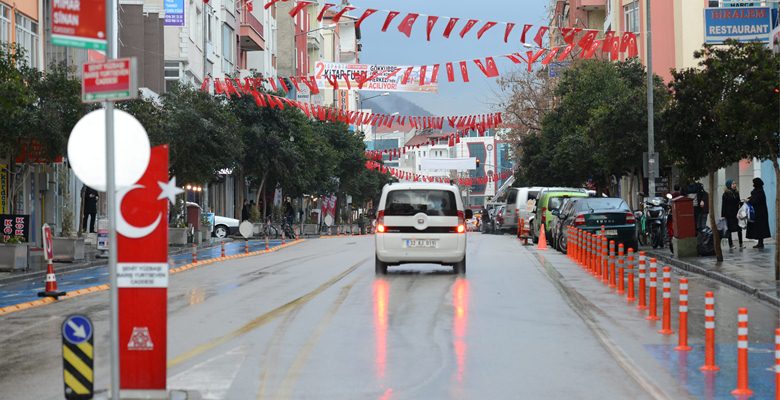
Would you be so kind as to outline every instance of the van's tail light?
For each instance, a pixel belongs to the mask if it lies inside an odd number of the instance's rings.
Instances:
[[[630,212],[629,211],[626,215],[626,218],[625,223],[628,224],[634,224],[636,220],[634,214]]]
[[[542,225],[546,224],[546,213],[547,209],[546,207],[542,207],[541,212],[541,223]]]
[[[457,232],[459,233],[463,233],[466,231],[465,220],[465,215],[464,211],[457,211],[458,221]]]
[[[585,225],[585,219],[584,215],[579,215],[575,218],[574,223],[575,226]]]
[[[386,229],[384,225],[384,211],[383,210],[379,211],[378,210],[376,225],[376,232],[379,233],[384,233]]]

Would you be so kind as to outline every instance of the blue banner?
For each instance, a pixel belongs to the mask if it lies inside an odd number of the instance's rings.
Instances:
[[[165,13],[164,26],[185,26],[185,19],[184,0],[164,0],[164,9]]]
[[[744,42],[753,41],[768,43],[772,29],[772,15],[768,7],[730,7],[728,8],[708,8],[704,10],[705,14],[705,43],[714,44],[721,44],[727,39],[733,39]]]

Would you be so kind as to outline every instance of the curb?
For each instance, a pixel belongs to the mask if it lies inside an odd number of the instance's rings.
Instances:
[[[224,257],[219,257],[193,263],[186,264],[178,267],[169,269],[169,274],[171,275],[199,267],[219,262],[243,258],[276,252],[283,249],[305,241],[305,239],[299,239],[272,248],[268,250],[264,250],[247,253],[241,253]],[[4,307],[0,307],[0,317],[11,313],[58,302],[58,301],[48,297],[41,299],[17,304]],[[68,293],[64,296],[61,296],[62,300],[78,297],[86,294],[104,291],[111,287],[107,284],[100,285],[79,289]]]
[[[708,269],[682,260],[676,259],[666,255],[657,253],[653,251],[648,251],[648,255],[674,267],[685,271],[704,276],[722,283],[759,299],[776,307],[780,307],[780,298],[764,293],[752,286],[716,271],[712,271]]]

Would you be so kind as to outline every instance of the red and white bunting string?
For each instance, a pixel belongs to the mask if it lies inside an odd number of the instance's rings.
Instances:
[[[363,10],[361,15],[355,24],[357,28],[363,21],[377,12],[387,14],[381,30],[385,33],[395,21],[401,20],[396,29],[405,36],[411,37],[413,27],[417,20],[421,19],[426,21],[426,38],[430,41],[432,31],[439,20],[447,21],[442,33],[443,37],[450,38],[455,31],[462,38],[474,30],[474,26],[481,26],[476,31],[476,36],[479,41],[487,32],[497,25],[504,25],[503,38],[505,43],[509,43],[509,38],[516,24],[511,22],[489,21],[483,22],[476,19],[463,19],[455,17],[433,16],[415,12],[409,12],[402,18],[396,19],[403,12],[391,10],[384,10],[367,8],[363,9],[356,7],[343,5],[333,18],[335,23],[346,11]],[[576,45],[581,48],[583,54],[588,52],[597,34],[602,31],[580,28],[540,26],[533,39],[537,46],[543,47],[543,36],[549,31],[556,31],[560,32],[568,46],[569,51],[561,54],[569,54],[575,45],[575,40],[578,35],[582,35]],[[615,37],[614,31],[604,31],[605,38],[601,41],[606,53],[611,51],[617,42],[620,53],[627,52],[629,59],[638,55],[636,36],[633,32],[626,32],[620,38]],[[292,18],[309,6],[318,4],[318,1],[298,1],[289,13]],[[325,3],[317,18],[320,23],[326,15],[330,15],[327,10],[340,7],[333,3]],[[527,33],[534,27],[524,23],[519,43],[526,44]],[[291,0],[270,0],[265,5],[266,10],[279,1],[286,2]],[[455,30],[460,21],[466,21],[459,31]]]
[[[461,138],[468,136],[468,131],[460,131],[455,133],[450,133],[446,135],[438,135],[434,137],[429,137],[429,139],[426,143],[422,143],[411,145],[407,145],[397,148],[378,150],[370,150],[365,152],[366,157],[370,160],[381,161],[387,156],[389,161],[396,159],[398,159],[408,151],[410,152],[419,149],[424,146],[434,146],[447,144],[445,145],[450,148],[454,147],[461,142]],[[480,136],[484,136],[484,132],[480,132]]]
[[[405,116],[349,111],[302,102],[264,93],[259,89],[263,88],[261,78],[227,78],[223,79],[215,78],[213,84],[215,94],[223,94],[229,98],[236,97],[251,96],[259,107],[277,108],[281,110],[288,106],[297,108],[304,112],[308,117],[324,121],[341,122],[352,125],[366,125],[391,127],[395,124],[405,127],[409,126],[416,129],[430,129],[439,130],[444,129],[446,123],[451,128],[477,130],[482,136],[486,130],[499,127],[503,122],[501,113],[495,113],[475,115],[443,116]],[[212,80],[207,78],[201,87],[202,91],[209,91]]]
[[[400,180],[412,181],[417,182],[446,183],[450,183],[450,178],[446,177],[416,174],[396,168],[384,166],[383,164],[373,161],[367,161],[365,165],[367,169],[380,171],[383,173],[387,173]],[[510,177],[513,173],[510,171],[504,171],[498,174],[491,174],[481,177],[459,178],[457,183],[461,186],[484,185],[489,183],[502,181]]]

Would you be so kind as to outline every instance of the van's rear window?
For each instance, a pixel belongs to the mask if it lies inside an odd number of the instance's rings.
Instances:
[[[388,193],[384,212],[385,216],[410,216],[420,213],[424,213],[430,216],[457,216],[457,206],[454,192],[442,190],[393,190]]]

